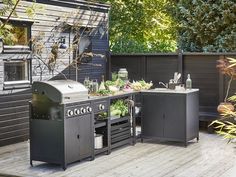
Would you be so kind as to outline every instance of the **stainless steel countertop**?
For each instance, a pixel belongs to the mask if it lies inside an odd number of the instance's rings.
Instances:
[[[190,89],[185,89],[177,90],[173,89],[172,91],[172,89],[160,88],[156,88],[154,89],[142,91],[140,92],[149,93],[168,93],[187,94],[199,91],[199,89],[194,89],[196,88]]]
[[[120,92],[116,94],[112,95],[101,96],[97,96],[89,95],[88,99],[80,100],[82,101],[86,101],[104,99],[109,99],[107,98],[111,99],[116,98],[127,96],[128,96],[140,93],[160,93],[177,94],[187,94],[199,91],[199,89],[189,89],[179,90],[175,90],[163,88],[154,88],[156,89],[144,90],[138,91],[124,92]]]

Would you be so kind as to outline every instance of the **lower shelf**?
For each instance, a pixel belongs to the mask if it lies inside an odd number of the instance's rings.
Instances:
[[[97,155],[108,151],[108,147],[104,147],[100,149],[95,149],[95,155]]]
[[[131,143],[131,138],[127,138],[129,139],[126,139],[122,141],[112,144],[111,145],[111,149],[113,149],[121,146],[126,145]]]

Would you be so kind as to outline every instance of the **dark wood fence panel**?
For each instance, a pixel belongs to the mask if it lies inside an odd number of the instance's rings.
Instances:
[[[111,68],[112,72],[118,72],[119,68],[128,68],[129,73],[129,77],[131,81],[134,80],[142,79],[143,77],[145,80],[145,74],[144,70],[146,65],[145,62],[145,58],[142,56],[118,56],[114,55],[113,57],[112,55],[112,60]]]
[[[216,68],[216,61],[218,58],[217,56],[191,55],[184,55],[183,64],[184,82],[187,78],[187,74],[191,74],[192,83],[194,88],[199,88],[200,90],[200,96],[199,100],[201,108],[202,109],[215,109],[219,102],[219,73]]]
[[[145,77],[147,81],[151,81],[154,83],[154,87],[162,87],[164,86],[160,86],[159,83],[160,82],[168,83],[171,78],[173,78],[174,72],[176,72],[178,71],[178,67],[177,60],[176,56],[169,56],[165,55],[167,56],[147,56],[146,59],[146,70],[145,68],[146,73],[146,77]]]
[[[183,81],[184,84],[187,78],[187,74],[190,74],[192,79],[193,87],[200,89],[200,112],[216,112],[216,108],[218,104],[222,101],[226,93],[227,85],[229,78],[221,75],[216,68],[216,62],[220,56],[229,57],[236,57],[236,53],[210,53],[206,54],[200,53],[172,53],[170,54],[157,54],[123,55],[111,55],[110,63],[111,67],[111,72],[117,71],[121,68],[127,68],[129,75],[130,80],[136,80],[144,78],[148,81],[153,81],[155,87],[161,87],[158,83],[161,81],[165,83],[169,82],[169,79],[173,78],[173,74],[178,71],[182,73]],[[234,80],[231,85],[229,96],[236,92],[236,83]]]

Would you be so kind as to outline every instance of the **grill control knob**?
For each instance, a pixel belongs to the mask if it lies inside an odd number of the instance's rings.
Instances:
[[[81,108],[80,110],[81,114],[82,114],[86,113],[86,109],[85,108]]]
[[[88,106],[87,106],[86,110],[87,108],[87,112],[90,112],[88,113],[92,112],[92,108]]]
[[[74,109],[74,113],[75,115],[79,115],[80,114],[80,110],[78,109]]]
[[[99,104],[99,110],[104,110],[105,108],[106,107],[102,104]]]
[[[73,116],[74,112],[72,110],[68,110],[67,113],[67,115],[68,117]]]

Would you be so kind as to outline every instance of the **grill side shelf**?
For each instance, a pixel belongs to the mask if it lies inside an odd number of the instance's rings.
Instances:
[[[111,124],[118,123],[124,121],[126,121],[130,119],[130,116],[126,116],[124,117],[113,119],[111,119]],[[110,118],[112,118],[111,116]]]

